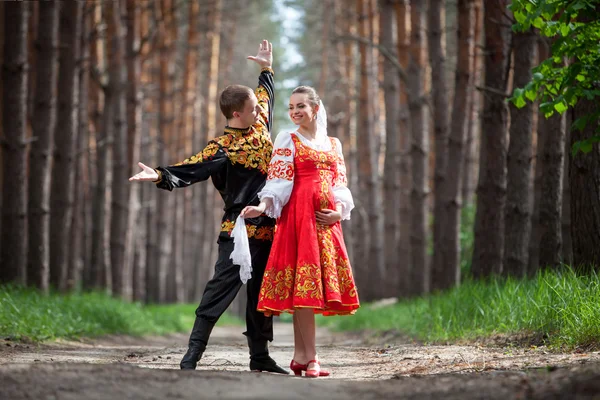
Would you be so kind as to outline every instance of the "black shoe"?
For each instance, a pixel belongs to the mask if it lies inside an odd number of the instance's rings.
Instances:
[[[251,371],[263,371],[284,374],[289,374],[289,372],[277,365],[277,364],[269,355],[268,344],[268,340],[255,340],[248,338],[248,343],[250,355],[250,362],[249,366]]]
[[[249,367],[251,371],[266,372],[270,372],[284,374],[289,374],[289,372],[278,365],[270,356],[266,356],[259,359],[253,359],[251,358]]]
[[[198,362],[201,358],[206,348],[210,334],[214,326],[215,325],[197,317],[196,317],[192,331],[189,338],[188,349],[180,363],[180,368],[183,370],[195,370]]]

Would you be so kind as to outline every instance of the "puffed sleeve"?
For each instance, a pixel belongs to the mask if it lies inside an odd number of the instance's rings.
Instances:
[[[335,202],[342,205],[342,220],[350,219],[351,212],[354,207],[353,197],[347,185],[346,169],[341,144],[338,138],[334,138],[334,141],[338,157],[338,161],[333,186],[333,191]]]
[[[276,137],[272,156],[268,171],[268,177],[265,185],[258,195],[260,199],[268,198],[272,198],[272,205],[265,210],[265,214],[273,218],[278,218],[281,214],[283,208],[289,200],[293,188],[294,180],[294,154],[295,148],[292,140],[291,133],[283,132]]]
[[[197,182],[207,180],[210,176],[221,168],[225,166],[228,159],[227,155],[218,143],[211,141],[202,151],[190,157],[179,163],[164,167],[157,167],[155,169],[159,175],[159,180],[155,182],[158,188],[164,189],[170,191],[174,188],[179,188],[188,186]]]

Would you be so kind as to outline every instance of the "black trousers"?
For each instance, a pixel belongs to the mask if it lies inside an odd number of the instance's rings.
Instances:
[[[219,245],[219,252],[214,275],[205,288],[200,304],[196,310],[196,317],[214,325],[233,301],[242,286],[239,274],[239,266],[232,263],[230,257],[234,245],[232,240],[220,240]],[[252,263],[252,277],[247,283],[246,328],[244,335],[255,341],[273,341],[273,328],[272,317],[267,317],[261,312],[257,311],[258,298],[263,276],[271,248],[271,241],[249,240]]]

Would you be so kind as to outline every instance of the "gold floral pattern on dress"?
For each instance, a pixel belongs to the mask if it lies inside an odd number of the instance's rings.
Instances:
[[[274,236],[274,226],[262,226],[251,225],[247,224],[246,227],[248,238],[252,238],[260,240],[272,241]],[[235,226],[235,222],[230,220],[224,220],[221,225],[221,232],[226,232],[230,235]]]
[[[277,178],[284,179],[289,181],[293,180],[294,172],[294,166],[292,162],[285,161],[281,160],[277,160],[270,163],[268,173],[268,179],[273,179]]]
[[[294,268],[289,265],[282,270],[275,273],[272,271],[266,271],[263,277],[263,281],[261,286],[260,295],[261,297],[273,300],[285,300],[290,298],[294,280]]]
[[[304,263],[296,267],[296,271],[294,296],[299,298],[306,299],[308,298],[313,299],[322,300],[323,298],[322,280],[321,269],[319,265]]]
[[[336,263],[335,255],[338,253],[335,248],[332,237],[331,226],[321,225],[317,225],[317,236],[319,243],[321,267],[323,268],[323,276],[327,278],[325,284],[327,292],[336,293],[340,293],[340,288],[338,280],[338,270]]]

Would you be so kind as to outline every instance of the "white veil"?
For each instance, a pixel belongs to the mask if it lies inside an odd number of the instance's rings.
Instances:
[[[323,139],[327,137],[327,114],[324,106],[322,101],[320,99],[319,104],[319,109],[317,113],[317,136],[321,139]]]

